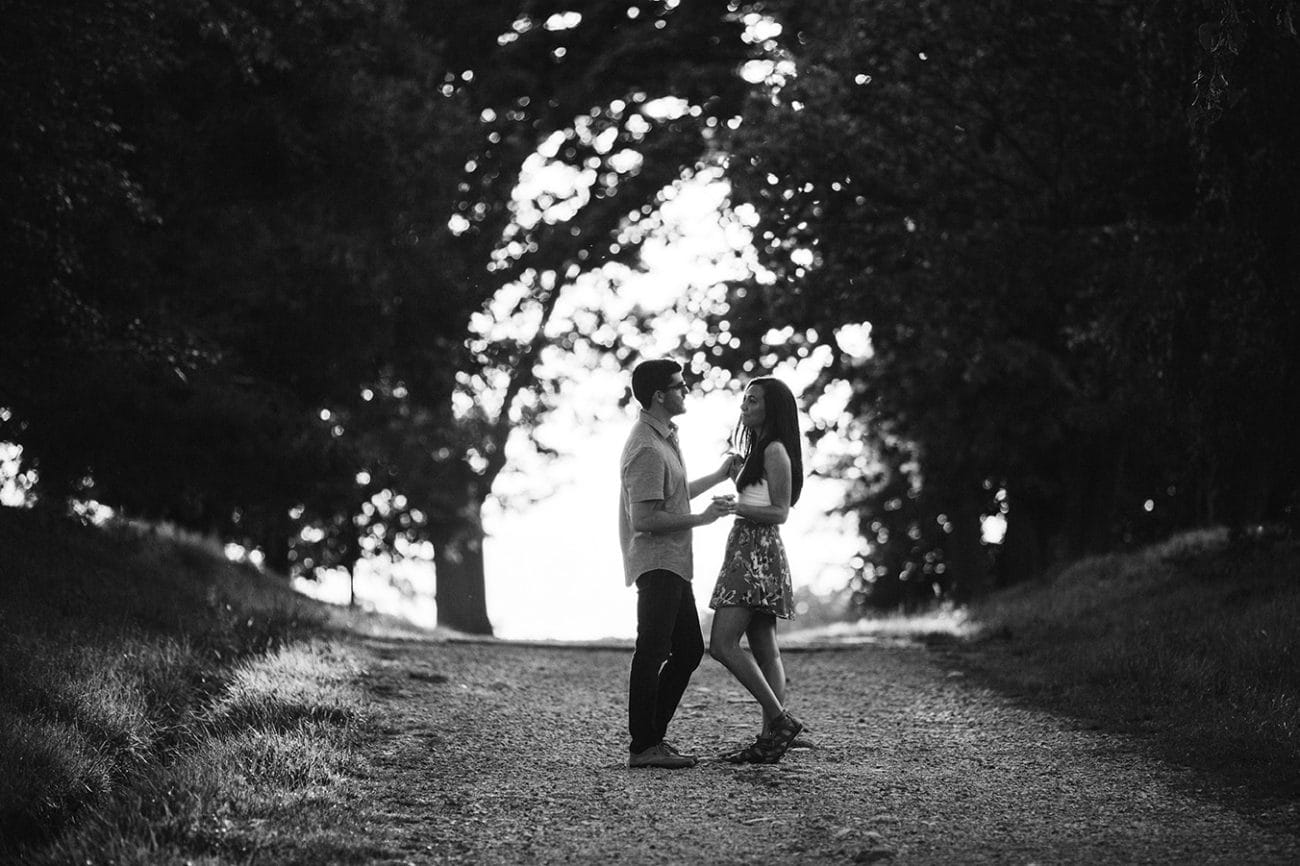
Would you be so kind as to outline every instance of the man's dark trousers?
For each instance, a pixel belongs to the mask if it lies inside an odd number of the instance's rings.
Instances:
[[[636,582],[638,592],[637,613],[637,636],[629,683],[629,728],[631,736],[631,752],[638,753],[662,741],[692,674],[702,659],[704,647],[692,585],[672,571],[654,570],[641,575]]]

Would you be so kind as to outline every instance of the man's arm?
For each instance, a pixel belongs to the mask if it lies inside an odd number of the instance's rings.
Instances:
[[[671,513],[664,510],[664,499],[632,502],[632,528],[638,532],[664,533],[691,529],[711,523],[729,512],[729,504],[716,501],[712,502],[702,513]]]

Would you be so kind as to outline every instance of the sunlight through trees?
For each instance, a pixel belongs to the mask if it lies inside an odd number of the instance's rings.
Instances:
[[[1134,544],[1180,527],[1222,522],[1238,531],[1295,518],[1299,468],[1289,419],[1299,414],[1297,320],[1300,50],[1292,0],[1217,0],[1194,8],[1146,3],[1035,2],[977,7],[947,1],[658,0],[409,4],[399,0],[65,3],[13,0],[2,21],[0,212],[0,473],[4,502],[175,523],[260,555],[271,571],[303,577],[382,556],[434,559],[442,625],[485,634],[483,511],[505,474],[561,450],[543,431],[547,417],[572,411],[574,369],[618,370],[651,349],[681,356],[706,390],[780,365],[806,373],[818,473],[843,480],[865,544],[853,585],[862,603],[885,607],[970,598],[1082,554]],[[648,287],[637,279],[655,258],[693,260],[692,238],[674,234],[673,207],[713,213],[730,249],[697,283]]]

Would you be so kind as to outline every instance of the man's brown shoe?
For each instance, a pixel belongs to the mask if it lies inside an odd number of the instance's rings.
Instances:
[[[685,758],[691,761],[693,765],[698,764],[699,760],[698,755],[682,754],[670,741],[664,740],[660,744],[663,751],[667,754],[672,756]]]
[[[696,764],[696,759],[670,753],[665,750],[662,744],[657,744],[640,752],[631,754],[628,761],[628,768],[651,768],[680,769],[692,767]]]

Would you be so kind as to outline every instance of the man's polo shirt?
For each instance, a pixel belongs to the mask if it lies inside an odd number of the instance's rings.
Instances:
[[[690,514],[689,484],[683,460],[674,442],[676,427],[642,411],[625,444],[620,463],[621,489],[619,519],[619,529],[626,583],[629,587],[644,573],[659,569],[670,571],[689,581],[693,578],[692,532],[689,528],[671,532],[637,532],[632,529],[632,506],[634,502],[663,501],[665,511],[675,514]]]

